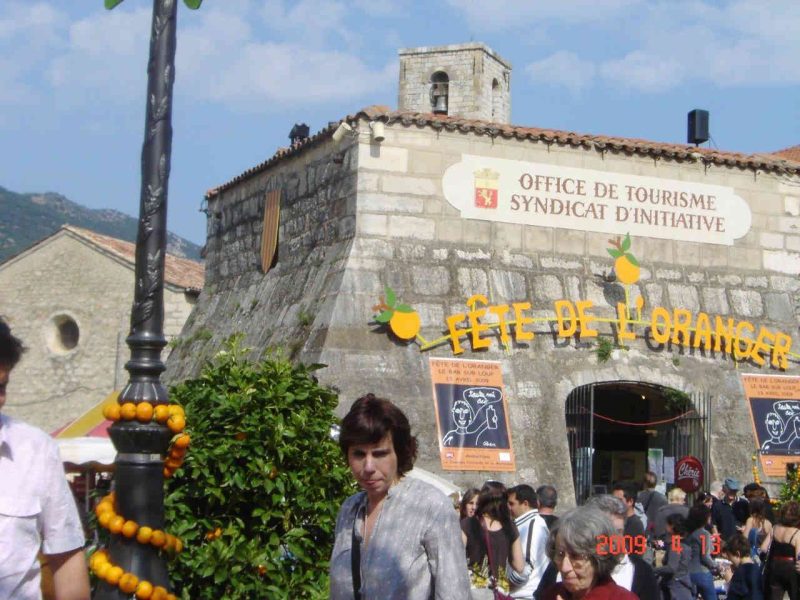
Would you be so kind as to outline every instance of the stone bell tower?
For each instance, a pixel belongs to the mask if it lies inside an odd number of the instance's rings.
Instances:
[[[481,42],[468,44],[403,49],[399,51],[400,63],[398,109],[408,111],[444,114],[470,119],[477,119],[505,124],[510,123],[510,80],[511,64]]]

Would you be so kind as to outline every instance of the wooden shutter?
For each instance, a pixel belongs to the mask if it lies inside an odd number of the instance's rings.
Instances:
[[[264,273],[268,272],[272,266],[277,252],[278,233],[278,229],[280,218],[280,203],[281,189],[267,192],[265,202],[260,257],[261,255],[261,266]]]

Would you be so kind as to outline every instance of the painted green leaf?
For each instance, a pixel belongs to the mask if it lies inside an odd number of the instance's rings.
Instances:
[[[621,249],[623,252],[627,252],[630,248],[631,244],[630,234],[626,234],[626,236],[621,245]]]
[[[639,268],[639,264],[635,257],[630,253],[625,253],[625,256],[628,261],[633,265]]]
[[[194,10],[199,9],[202,3],[202,0],[184,0],[185,5],[189,8]]]
[[[388,306],[393,308],[397,301],[395,292],[389,287],[387,286],[385,287],[386,303]]]
[[[392,310],[386,310],[379,314],[375,319],[378,322],[383,324],[388,323],[393,315],[394,311]]]
[[[615,259],[621,257],[624,253],[614,248],[608,248],[607,250],[610,255]]]
[[[413,308],[407,304],[403,304],[401,303],[396,307],[396,311],[404,313],[411,313],[415,312]]]
[[[109,10],[113,9],[115,7],[123,2],[123,0],[105,0],[105,8]]]

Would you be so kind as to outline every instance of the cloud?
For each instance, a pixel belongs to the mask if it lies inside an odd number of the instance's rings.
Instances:
[[[545,20],[569,23],[601,22],[632,10],[645,0],[562,0],[558,2],[547,2],[532,0],[492,0],[491,4],[484,0],[447,0],[448,4],[460,12],[474,30],[494,32],[499,31],[525,29],[539,25]]]
[[[687,0],[682,2],[636,4],[635,11],[619,15],[620,22],[606,21],[594,31],[587,31],[587,39],[563,38],[566,49],[525,67],[526,74],[575,91],[582,88],[577,76],[595,72],[594,84],[607,84],[646,93],[658,93],[684,85],[708,83],[721,87],[771,85],[795,85],[800,82],[800,36],[795,35],[800,28],[800,2],[777,0],[767,6],[764,2],[739,1],[720,4]],[[551,13],[549,25],[553,28],[566,26],[573,15],[568,11],[561,14]],[[612,1],[604,6],[610,10],[614,8]],[[577,74],[562,69],[580,69]],[[603,40],[602,47],[594,42]]]
[[[559,51],[541,60],[530,64],[525,67],[525,72],[536,84],[560,85],[574,93],[578,93],[592,84],[596,74],[596,67],[592,62],[580,59],[574,52]]]

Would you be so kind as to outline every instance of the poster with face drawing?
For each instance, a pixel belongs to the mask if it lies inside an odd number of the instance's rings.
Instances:
[[[503,390],[501,363],[494,361],[479,361],[431,358],[430,363],[434,402],[438,429],[441,460],[443,469],[461,470],[513,471],[515,467],[508,418],[507,402]]]
[[[784,476],[787,463],[800,462],[800,377],[767,375],[742,375],[743,384],[748,402],[757,448],[765,474],[772,476]]]

